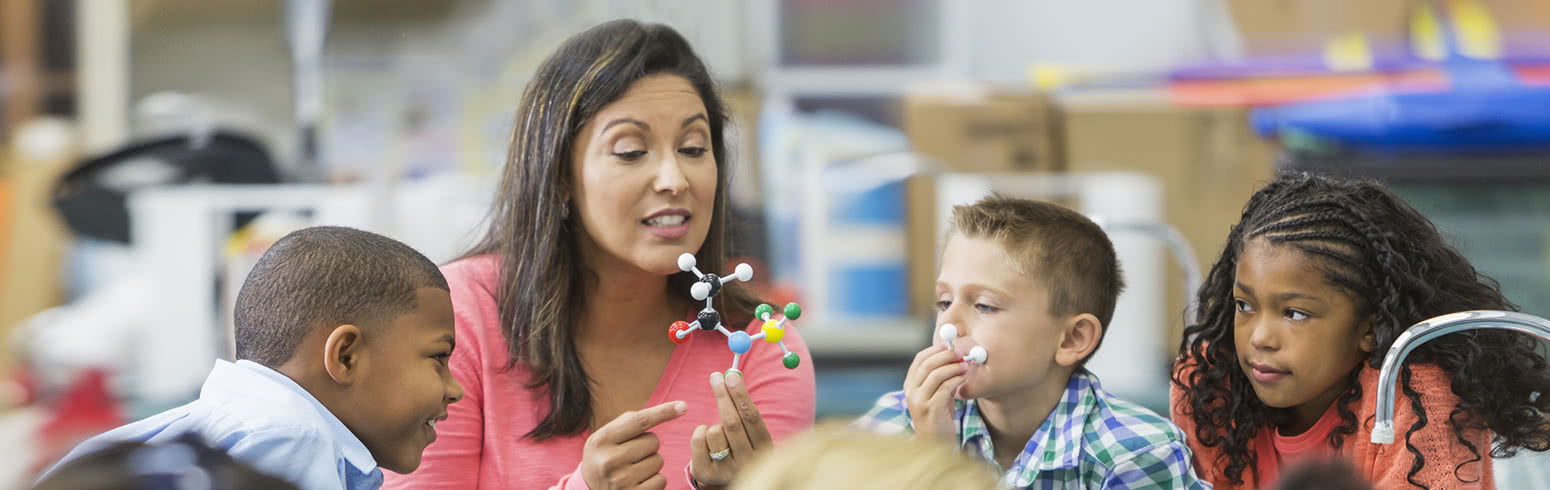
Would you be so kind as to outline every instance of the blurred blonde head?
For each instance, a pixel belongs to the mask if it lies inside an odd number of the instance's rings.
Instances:
[[[942,489],[989,490],[997,488],[995,475],[986,464],[969,458],[948,444],[895,436],[887,436],[858,431],[842,425],[825,424],[811,432],[791,438],[741,473],[733,485],[733,490],[797,490],[843,488],[849,490],[890,489]]]

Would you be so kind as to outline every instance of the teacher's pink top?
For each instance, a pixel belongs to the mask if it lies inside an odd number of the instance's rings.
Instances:
[[[523,387],[528,371],[519,365],[506,372],[507,345],[500,326],[497,302],[499,258],[482,256],[457,261],[441,268],[449,284],[454,311],[457,347],[449,362],[452,373],[465,389],[465,398],[449,407],[449,418],[437,424],[438,439],[425,450],[421,466],[408,476],[386,472],[384,489],[588,489],[580,473],[581,450],[590,432],[538,442],[523,437],[547,413],[548,400],[540,393]],[[690,440],[695,426],[718,424],[720,418],[708,375],[728,369],[733,358],[723,334],[700,331],[675,348],[653,394],[642,408],[677,400],[688,402],[688,413],[653,429],[659,438],[668,488],[691,489],[685,474],[691,457]],[[794,328],[786,328],[783,343],[803,359],[798,369],[785,369],[778,346],[758,341],[738,363],[750,392],[776,442],[813,424],[815,417],[815,381],[807,347]],[[627,315],[620,315],[619,321],[636,321]],[[660,325],[665,342],[668,325]],[[757,333],[757,325],[750,325],[749,333]]]

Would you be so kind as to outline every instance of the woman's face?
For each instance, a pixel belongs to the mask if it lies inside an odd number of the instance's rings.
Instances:
[[[569,205],[571,218],[581,229],[582,258],[593,268],[629,267],[665,276],[677,272],[677,258],[682,252],[697,253],[706,238],[711,221],[718,175],[707,111],[696,89],[684,78],[674,74],[652,75],[638,80],[617,100],[601,109],[579,132],[572,151],[573,183]]]

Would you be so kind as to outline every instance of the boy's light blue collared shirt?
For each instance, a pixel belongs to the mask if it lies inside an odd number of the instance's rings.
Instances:
[[[67,462],[87,453],[121,442],[163,443],[171,441],[184,434],[197,433],[203,442],[262,472],[287,480],[305,490],[343,490],[378,489],[383,481],[382,472],[369,451],[345,425],[309,393],[288,377],[268,367],[246,360],[233,363],[219,359],[203,386],[198,400],[96,436],[76,447],[60,463]]]

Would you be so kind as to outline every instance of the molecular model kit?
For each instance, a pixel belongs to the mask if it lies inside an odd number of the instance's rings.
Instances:
[[[952,324],[944,324],[938,329],[938,334],[948,349],[953,350],[953,340],[959,336],[958,330],[956,326]],[[988,354],[986,350],[981,346],[976,345],[971,348],[969,353],[963,359],[963,361],[978,364],[982,364],[987,361]]]
[[[774,320],[774,310],[769,304],[760,304],[755,311],[755,316],[763,322],[760,333],[750,335],[744,331],[731,331],[722,324],[719,314],[712,306],[712,300],[720,291],[723,284],[734,280],[746,282],[752,280],[752,268],[747,264],[737,264],[733,275],[723,277],[703,273],[697,269],[697,260],[692,254],[684,253],[677,259],[680,270],[693,273],[700,279],[690,287],[691,296],[696,300],[705,300],[705,305],[693,322],[677,321],[669,326],[669,338],[675,343],[681,344],[688,341],[689,335],[698,330],[715,330],[727,337],[728,347],[734,354],[731,367],[727,373],[738,372],[739,358],[751,349],[753,341],[762,339],[769,343],[777,344],[783,350],[782,364],[788,369],[794,369],[800,365],[800,357],[791,351],[783,344],[784,330],[787,321],[799,319],[802,308],[796,303],[788,303],[784,309],[782,318]]]

